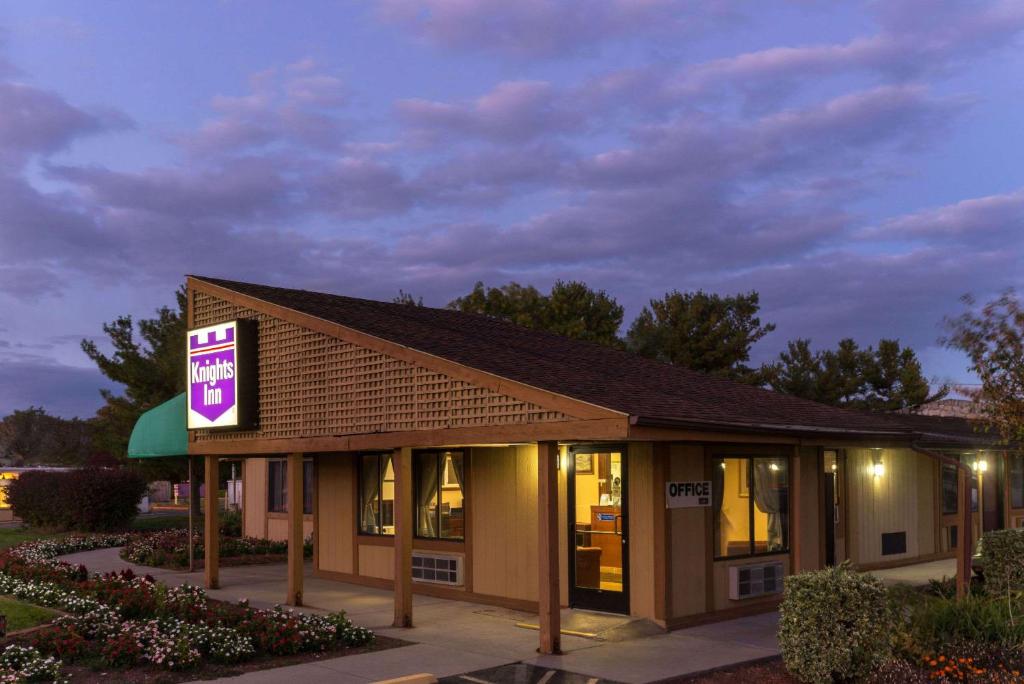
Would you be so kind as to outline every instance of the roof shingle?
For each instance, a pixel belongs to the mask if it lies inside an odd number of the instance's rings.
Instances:
[[[198,280],[335,323],[414,349],[521,383],[628,414],[639,422],[668,422],[779,431],[829,431],[860,434],[909,433],[909,429],[888,417],[841,409],[704,374],[590,343],[526,328],[478,314],[384,302],[198,276],[192,276]]]

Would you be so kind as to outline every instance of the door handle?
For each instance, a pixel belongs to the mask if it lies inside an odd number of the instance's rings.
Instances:
[[[616,515],[614,519],[613,529],[615,534],[622,537],[622,532],[620,523],[622,519],[622,515]]]

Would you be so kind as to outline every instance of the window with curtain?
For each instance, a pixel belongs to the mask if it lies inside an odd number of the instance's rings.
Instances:
[[[287,512],[287,461],[283,459],[273,459],[268,461],[268,512],[281,513]],[[312,514],[313,504],[314,472],[312,459],[303,459],[303,514]]]
[[[286,461],[282,460],[270,460],[268,463],[268,511],[278,513],[286,512]]]
[[[770,553],[783,553],[789,550],[789,463],[787,458],[754,457],[750,458],[727,458],[714,459],[713,464],[712,500],[714,525],[714,552],[716,559]]]
[[[1014,454],[1009,457],[1009,478],[1011,502],[1011,508],[1024,508],[1024,455],[1018,454]]]
[[[942,513],[945,515],[952,515],[957,513],[958,509],[958,470],[956,466],[949,464],[942,464]]]
[[[313,512],[314,486],[314,465],[312,459],[306,459],[303,463],[303,513],[310,516]]]
[[[362,535],[394,535],[394,473],[391,454],[364,454],[359,457],[358,465],[359,475],[359,530]]]
[[[413,466],[415,509],[415,530],[418,537],[433,539],[463,540],[465,535],[464,462],[464,453],[460,451],[440,451],[436,452],[418,452],[414,454]]]

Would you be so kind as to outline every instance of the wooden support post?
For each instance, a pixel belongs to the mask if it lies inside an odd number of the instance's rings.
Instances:
[[[654,588],[655,597],[654,618],[664,627],[672,613],[671,578],[671,512],[667,506],[667,484],[671,477],[671,465],[670,460],[671,444],[667,442],[653,442],[653,465],[654,499],[653,512]]]
[[[395,478],[394,520],[395,528],[394,611],[393,627],[408,628],[413,627],[412,602],[412,564],[413,512],[412,449],[403,447],[393,452],[393,466]]]
[[[217,503],[219,487],[219,458],[214,455],[207,455],[205,459],[205,483],[206,495],[205,499],[204,540],[205,581],[207,589],[219,589],[219,515]],[[195,495],[199,494],[197,487]]]
[[[970,585],[971,565],[971,560],[973,552],[972,534],[973,530],[973,519],[970,480],[968,468],[962,464],[958,464],[958,490],[961,496],[960,509],[960,531],[958,535],[957,560],[957,597],[962,598],[966,596]]]
[[[287,549],[288,578],[286,604],[294,606],[302,606],[304,561],[303,552],[304,543],[303,532],[303,453],[292,453],[287,456],[286,490],[286,507],[288,518]]]
[[[190,497],[188,521],[188,569],[190,573],[195,571],[195,555],[194,550],[195,525],[199,516],[196,511],[197,507],[192,504],[195,499],[198,491],[195,473],[196,466],[194,457],[186,457],[188,472],[188,478]]]
[[[539,569],[539,652],[543,654],[560,654],[560,593],[558,499],[558,473],[559,451],[557,442],[538,442],[538,545]]]
[[[802,522],[801,499],[802,495],[801,486],[801,470],[800,447],[794,445],[789,476],[790,522],[791,575],[798,574],[802,569],[801,551],[803,543],[804,526]]]

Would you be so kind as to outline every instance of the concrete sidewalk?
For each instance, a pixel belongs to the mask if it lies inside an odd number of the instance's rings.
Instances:
[[[537,656],[537,631],[517,627],[517,623],[536,623],[535,614],[418,595],[414,595],[414,629],[392,629],[393,599],[391,591],[309,577],[308,565],[304,596],[308,612],[344,610],[355,623],[391,637],[413,642],[412,646],[365,654],[329,659],[246,674],[226,681],[251,682],[275,682],[293,679],[308,684],[320,682],[361,683],[424,672],[443,677],[523,662],[608,680],[633,683],[647,682],[778,655],[775,635],[778,615],[774,613],[655,635],[630,637],[654,632],[649,623],[618,616],[603,616],[572,610],[563,611],[563,625],[598,625],[585,631],[601,632],[605,640],[563,635],[563,656]],[[285,565],[221,567],[221,588],[208,592],[211,597],[233,602],[246,597],[255,607],[269,607],[281,601],[285,594]],[[202,573],[177,572],[131,565],[120,559],[116,548],[66,555],[67,562],[82,563],[92,571],[105,572],[131,567],[138,574],[148,573],[167,584],[202,583]]]
[[[868,573],[877,577],[889,586],[900,584],[915,586],[927,585],[932,580],[940,580],[948,578],[955,578],[957,573],[956,561],[954,557],[882,570],[875,570]]]

